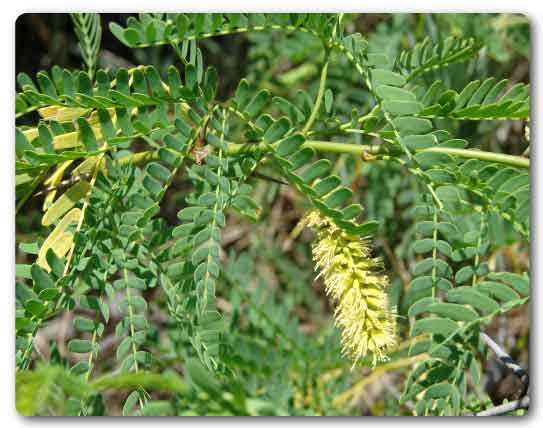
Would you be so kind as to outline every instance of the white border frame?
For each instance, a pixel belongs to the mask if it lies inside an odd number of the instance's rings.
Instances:
[[[38,424],[70,424],[76,421],[71,418],[23,418],[15,412],[14,351],[14,252],[15,246],[14,197],[14,140],[13,125],[14,121],[15,51],[15,20],[22,13],[89,11],[105,12],[160,11],[214,12],[218,11],[269,12],[283,12],[287,11],[393,13],[426,12],[514,12],[526,14],[531,20],[531,59],[532,115],[531,128],[532,150],[532,244],[531,251],[532,295],[531,310],[532,318],[530,351],[531,407],[528,416],[521,418],[485,418],[481,420],[449,418],[423,418],[405,417],[400,420],[393,418],[290,418],[285,420],[276,418],[200,418],[196,419],[184,418],[139,419],[89,418],[78,419],[76,423],[91,426],[107,427],[119,424],[135,423],[141,425],[152,423],[192,425],[210,424],[284,424],[288,425],[316,423],[325,425],[343,423],[350,425],[375,424],[382,425],[405,424],[451,424],[462,423],[468,426],[511,423],[534,427],[540,423],[543,414],[538,397],[542,382],[541,370],[537,366],[541,340],[536,337],[536,332],[542,332],[541,323],[542,318],[538,314],[543,293],[537,289],[542,286],[537,257],[540,253],[541,235],[538,225],[541,203],[539,189],[543,176],[538,146],[540,133],[538,123],[541,99],[541,90],[538,79],[542,75],[540,59],[541,46],[542,2],[537,0],[518,0],[514,2],[501,0],[479,2],[460,0],[445,3],[427,0],[385,0],[347,1],[299,0],[277,1],[258,4],[246,1],[208,1],[204,3],[190,3],[159,0],[150,1],[134,0],[121,5],[105,0],[96,0],[92,2],[50,0],[46,2],[35,0],[27,0],[23,2],[5,1],[0,17],[1,45],[4,60],[0,70],[5,98],[0,105],[3,138],[1,144],[0,199],[3,203],[1,214],[5,249],[1,260],[3,280],[1,285],[4,294],[1,315],[2,340],[7,345],[0,354],[1,367],[5,386],[1,391],[1,414],[9,427],[32,426]]]

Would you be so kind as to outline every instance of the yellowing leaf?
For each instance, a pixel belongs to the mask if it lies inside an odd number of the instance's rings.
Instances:
[[[79,131],[75,131],[55,136],[52,143],[55,150],[59,150],[77,147],[81,145],[82,142]],[[23,132],[29,143],[38,137],[38,132],[37,128],[32,128]],[[101,130],[99,124],[91,127],[92,128],[97,140],[101,140],[102,138]]]
[[[82,145],[82,139],[79,131],[74,131],[54,136],[52,144],[55,150],[60,150],[78,147]],[[60,115],[54,120],[63,121],[68,120],[67,116],[74,119],[81,116],[74,111],[72,112],[60,110],[54,110],[55,106],[40,108],[40,113],[45,118],[44,114],[50,119],[54,119],[53,115]],[[103,137],[97,112],[93,111],[86,120],[91,127],[97,141],[102,141]],[[23,133],[27,140],[31,142],[36,139],[39,135],[37,127],[25,130]],[[107,109],[113,125],[116,126],[116,114],[114,108]],[[131,113],[134,113],[138,110],[134,109]],[[63,109],[70,110],[69,108],[65,108]],[[75,107],[73,110],[77,110]]]
[[[60,122],[71,121],[77,119],[85,114],[90,110],[87,108],[71,107],[51,106],[47,106],[39,109],[38,108],[38,112],[44,120],[54,120]]]
[[[68,133],[59,135],[53,138],[53,146],[55,150],[59,150],[77,147],[81,145],[81,140],[78,131]]]
[[[59,219],[68,211],[75,206],[75,204],[85,197],[88,192],[91,188],[90,184],[86,181],[82,180],[75,184],[61,196],[57,200],[48,210],[42,218],[42,225],[47,226],[53,224]]]
[[[60,107],[56,105],[52,105],[54,106],[49,106],[43,107],[38,109],[38,112],[42,118],[47,120],[48,119],[56,117],[57,112]]]
[[[90,174],[94,169],[99,158],[99,156],[94,156],[86,159],[73,170],[71,174],[74,177],[80,176],[84,174]]]
[[[52,175],[43,182],[48,187],[56,186],[61,181],[65,171],[68,167],[74,160],[69,160],[60,164]],[[52,205],[56,195],[58,191],[54,190],[50,190],[52,191],[48,192],[44,200],[43,206],[43,210],[46,211]]]
[[[38,137],[38,130],[36,126],[35,128],[31,128],[24,131],[23,132],[24,135],[28,141],[29,143]]]
[[[47,250],[52,249],[56,254],[60,258],[64,257],[70,249],[73,242],[73,234],[65,230],[72,224],[78,223],[81,215],[81,211],[79,208],[75,208],[68,212],[58,224],[53,231],[44,242],[40,249],[37,262],[39,266],[49,271],[51,271],[46,259]]]

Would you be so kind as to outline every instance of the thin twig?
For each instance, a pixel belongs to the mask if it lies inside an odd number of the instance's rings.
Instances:
[[[496,355],[500,361],[500,362],[513,371],[514,374],[523,382],[524,388],[522,395],[526,393],[529,383],[529,379],[528,374],[524,368],[523,368],[517,363],[492,339],[485,333],[481,331],[480,335],[481,339],[489,346]]]
[[[468,414],[464,416],[496,416],[503,415],[510,412],[520,409],[528,409],[530,404],[530,396],[525,396],[518,400],[517,400],[497,406],[475,414]]]
[[[50,186],[39,191],[33,194],[34,197],[42,195],[52,191],[59,191],[64,189],[81,180],[91,177],[91,173],[83,173],[83,174],[76,176],[70,178],[62,181],[55,185]]]
[[[529,378],[527,372],[517,363],[491,338],[485,333],[481,331],[480,337],[498,357],[499,361],[511,370],[523,383],[523,390],[521,394],[521,398],[512,402],[507,403],[476,413],[467,414],[464,416],[496,416],[501,415],[520,409],[525,409],[529,408],[530,402],[530,398],[527,394],[529,383]]]

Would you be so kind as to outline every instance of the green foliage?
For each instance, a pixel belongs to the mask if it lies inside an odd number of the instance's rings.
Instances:
[[[421,415],[459,415],[488,404],[474,403],[472,385],[480,385],[486,359],[479,332],[516,308],[526,308],[530,295],[528,263],[503,263],[501,250],[512,244],[521,249],[529,247],[530,203],[529,159],[485,143],[485,126],[530,119],[529,85],[498,76],[459,74],[453,70],[471,70],[487,41],[472,37],[416,37],[407,44],[398,35],[406,17],[381,22],[373,34],[357,33],[357,16],[342,14],[154,14],[131,16],[122,24],[110,23],[110,32],[128,48],[171,48],[175,63],[97,69],[102,31],[98,14],[72,14],[85,71],[73,71],[55,66],[32,77],[22,73],[17,76],[16,119],[38,111],[38,123],[16,126],[16,209],[19,213],[31,197],[45,194],[39,234],[18,246],[26,261],[16,265],[16,387],[18,412],[27,415],[352,415],[358,410],[340,397],[362,396],[356,380],[371,365],[372,357],[352,362],[341,355],[339,339],[317,291],[310,289],[312,266],[307,245],[294,222],[307,210],[317,210],[351,238],[376,239],[378,253],[386,252],[387,294],[398,313],[397,348],[390,352],[390,361],[374,362],[375,373],[395,369],[406,374],[400,403],[388,404],[386,412]],[[215,36],[248,37],[247,76],[226,91],[221,68],[205,64],[216,46]],[[70,333],[64,350],[43,356],[36,345],[38,333],[62,319],[70,313]],[[116,409],[104,401],[106,392],[121,390],[122,402]],[[233,228],[249,235],[239,246],[227,244]],[[281,195],[289,201],[279,214],[282,224],[277,230],[277,201]]]
[[[490,323],[492,319],[526,303],[529,298],[529,280],[527,276],[510,273],[489,273],[488,264],[481,260],[491,244],[486,238],[487,212],[481,212],[453,222],[450,214],[460,203],[456,193],[452,199],[443,199],[443,209],[439,209],[432,199],[415,207],[421,219],[416,228],[422,239],[413,242],[412,248],[414,252],[429,255],[414,266],[414,278],[408,291],[407,298],[409,303],[408,316],[413,319],[411,335],[426,335],[432,337],[423,346],[419,343],[410,350],[413,355],[426,351],[431,358],[419,364],[411,374],[405,388],[403,399],[408,400],[420,395],[426,400],[417,406],[416,413],[422,415],[461,414],[466,388],[465,370],[471,370],[472,377],[478,370],[474,356],[480,347],[478,334],[481,326]],[[439,187],[435,194],[445,196],[444,187]]]
[[[521,83],[512,86],[509,90],[505,91],[506,87],[510,86],[507,78],[498,82],[492,77],[482,81],[476,80],[471,82],[461,91],[457,93],[453,90],[447,90],[441,81],[436,81],[426,92],[422,98],[423,108],[417,112],[420,116],[431,117],[439,117],[443,116],[466,120],[471,120],[513,118],[520,118],[525,119],[529,117],[529,86]]]
[[[74,26],[74,30],[78,38],[80,51],[91,78],[94,74],[98,60],[101,38],[102,32],[99,14],[89,13],[73,13],[71,15]]]
[[[466,39],[458,39],[453,37],[449,37],[442,41],[436,44],[432,43],[431,39],[427,37],[422,42],[418,43],[410,49],[401,53],[398,59],[398,63],[407,76],[406,80],[413,80],[418,76],[431,70],[447,66],[454,63],[466,61],[474,57],[483,46],[472,38]]]

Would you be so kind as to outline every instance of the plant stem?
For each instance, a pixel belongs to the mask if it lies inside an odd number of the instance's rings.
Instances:
[[[311,140],[307,140],[301,147],[308,147],[320,152],[343,153],[359,156],[369,153],[370,154],[377,154],[384,153],[383,148],[378,145],[365,145],[351,144],[332,142],[319,141]]]
[[[469,159],[476,159],[508,165],[523,168],[530,168],[530,159],[525,158],[518,156],[489,152],[473,149],[463,149],[440,147],[433,147],[417,151],[419,152],[438,152]],[[380,145],[361,145],[348,143],[312,140],[308,140],[301,146],[311,148],[319,152],[325,152],[343,154],[350,154],[356,156],[383,154],[392,155],[386,151],[384,146]],[[254,144],[241,144],[229,143],[225,154],[228,156],[234,156],[246,153],[263,152],[270,151],[270,145],[262,143]],[[120,164],[126,164],[130,163],[139,164],[144,164],[149,161],[158,159],[158,152],[151,150],[130,155],[121,158],[116,161]]]
[[[490,152],[473,149],[464,149],[441,147],[432,147],[420,150],[417,152],[432,152],[443,153],[469,159],[476,159],[508,165],[523,168],[529,168],[531,160],[518,156]],[[383,145],[361,145],[349,143],[308,140],[301,147],[309,147],[317,151],[322,152],[345,153],[359,156],[367,153],[372,154],[389,154]],[[229,144],[227,151],[227,155],[235,155],[245,153],[266,151],[270,148],[263,144],[252,144],[248,145],[236,144]]]
[[[248,25],[244,27],[230,28],[223,28],[218,31],[203,33],[185,35],[181,38],[169,38],[169,40],[157,40],[151,43],[141,43],[132,47],[141,48],[145,48],[175,43],[180,43],[184,41],[198,40],[220,36],[239,34],[249,32],[280,31],[292,32],[297,31],[313,35],[316,37],[320,37],[318,33],[315,31],[302,26],[288,25],[273,24],[271,25]]]
[[[312,110],[309,118],[307,122],[302,131],[302,134],[306,134],[311,128],[318,114],[324,95],[328,70],[329,60],[329,52],[330,51],[326,50],[325,57],[325,61],[321,71],[318,93]]]
[[[475,159],[492,162],[523,168],[530,168],[530,160],[524,157],[491,152],[474,149],[464,149],[440,147],[432,147],[420,151],[431,152],[445,153],[450,155],[462,157],[462,158]]]
[[[308,147],[320,152],[343,153],[359,156],[366,154],[374,154],[385,153],[379,145],[363,145],[321,141],[305,140],[307,141],[301,145],[304,148]],[[253,144],[239,144],[229,143],[226,152],[229,157],[246,153],[263,152],[269,151],[273,145],[263,143]]]

